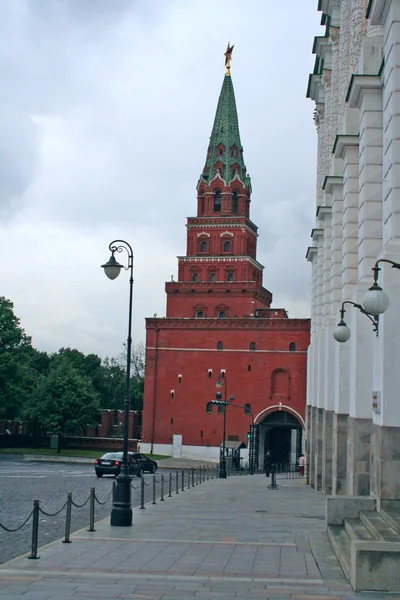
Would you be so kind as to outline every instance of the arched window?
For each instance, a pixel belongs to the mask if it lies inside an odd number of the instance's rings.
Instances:
[[[202,252],[206,252],[207,250],[207,243],[206,241],[202,241],[200,245],[200,251]]]
[[[250,345],[250,351],[255,351],[256,349],[256,344],[255,342],[251,342]]]
[[[222,200],[221,198],[221,194],[220,190],[217,190],[214,195],[214,212],[220,212],[221,210],[221,204]]]
[[[197,282],[198,280],[198,274],[196,273],[194,273],[192,277],[192,281]]]
[[[290,398],[290,376],[288,372],[284,369],[277,369],[272,373],[271,380],[271,398],[275,398],[277,400]]]
[[[225,241],[224,244],[223,249],[224,247],[224,252],[230,252],[231,248],[231,244],[230,241]]]
[[[206,405],[206,413],[212,414],[210,413],[212,413],[212,409],[213,405],[212,402],[208,402]]]
[[[291,352],[295,352],[296,350],[296,346],[295,342],[291,342],[289,346],[289,351]]]
[[[233,281],[233,274],[231,273],[229,273],[227,279],[229,281]]]
[[[221,413],[223,414],[225,411],[225,405],[218,405],[218,411],[219,415]]]
[[[251,414],[251,404],[247,403],[246,402],[244,409],[244,413],[247,414]]]
[[[235,191],[234,190],[232,197],[232,213],[237,213],[238,211],[238,193]]]
[[[215,273],[211,273],[210,276],[210,281],[215,282]]]
[[[196,318],[203,318],[204,316],[204,312],[201,310],[200,310],[196,312]]]
[[[225,311],[218,311],[218,318],[225,318]]]
[[[221,341],[220,340],[217,344],[217,350],[223,350],[223,342]]]

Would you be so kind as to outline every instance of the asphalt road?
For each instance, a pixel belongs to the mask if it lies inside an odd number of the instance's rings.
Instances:
[[[95,487],[96,497],[101,502],[108,500],[103,506],[95,502],[95,522],[110,515],[112,503],[110,495],[114,478],[110,477],[96,478],[93,465],[79,465],[56,463],[23,462],[18,460],[0,458],[0,523],[9,529],[17,529],[31,513],[34,499],[40,500],[40,508],[47,513],[54,513],[62,509],[67,499],[68,492],[72,492],[72,501],[80,506],[88,499],[91,487]],[[8,532],[0,528],[0,564],[30,551],[32,536],[32,518],[17,532]],[[50,516],[40,513],[39,526],[39,547],[64,536],[65,532],[65,516],[66,512],[65,507],[58,515]],[[71,532],[89,526],[89,501],[83,508],[72,507]],[[138,489],[132,491],[132,506],[140,506],[140,478],[133,477],[132,485]],[[152,483],[153,476],[145,474],[145,502],[152,499],[153,488]],[[160,470],[156,473],[157,491],[157,500],[160,496]],[[168,492],[168,484],[165,482],[165,496]]]

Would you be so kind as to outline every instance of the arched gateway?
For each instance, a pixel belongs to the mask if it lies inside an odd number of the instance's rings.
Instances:
[[[255,422],[258,424],[258,463],[262,465],[264,456],[268,449],[271,451],[272,459],[274,463],[289,463],[296,464],[302,452],[304,421],[301,415],[289,407],[278,405],[270,408],[257,415]]]

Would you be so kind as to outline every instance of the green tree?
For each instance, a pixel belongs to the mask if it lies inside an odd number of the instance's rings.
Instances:
[[[94,390],[91,378],[81,374],[68,358],[62,357],[53,362],[48,375],[39,375],[35,386],[31,394],[30,402],[25,411],[26,417],[35,431],[46,433],[68,435],[78,435],[84,433],[86,428],[94,426],[99,422],[100,405],[98,393]]]
[[[132,343],[131,356],[131,387],[130,385],[131,407],[132,410],[143,410],[144,383],[145,365],[145,347],[143,343],[144,342]],[[119,355],[118,360],[119,364],[123,367],[126,373],[126,358],[127,360],[126,344],[123,344],[125,350]]]
[[[14,314],[14,307],[12,302],[4,297],[0,297],[0,418],[5,419],[12,419],[18,417],[29,392],[27,385],[31,355],[31,339],[20,326],[20,321]]]

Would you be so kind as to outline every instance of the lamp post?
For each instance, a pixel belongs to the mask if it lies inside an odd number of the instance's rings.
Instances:
[[[226,417],[227,407],[234,399],[233,395],[230,396],[229,401],[227,401],[227,381],[226,374],[223,370],[218,377],[216,384],[216,387],[220,389],[223,385],[224,389],[224,399],[222,402],[222,395],[220,391],[216,393],[216,404],[224,406],[223,417],[223,430],[222,451],[222,455],[220,459],[220,465],[219,478],[227,478],[226,463]]]
[[[233,402],[235,398],[232,394],[227,401],[227,380],[225,371],[222,371],[217,380],[216,386],[219,390],[224,385],[224,398],[222,401],[222,392],[216,392],[216,400],[213,400],[207,403],[207,413],[208,411],[208,406],[211,405],[223,406],[224,408],[222,451],[222,455],[220,458],[220,465],[219,478],[227,478],[226,461],[226,414],[228,405],[237,408],[244,409],[245,415],[251,415],[252,421],[250,428],[250,451],[249,455],[250,461],[250,470],[251,474],[254,474],[254,460],[255,440],[256,428],[254,415],[249,404],[243,405],[234,404]]]
[[[122,268],[130,271],[129,288],[129,302],[128,325],[127,350],[126,381],[126,393],[124,403],[123,451],[123,458],[120,473],[117,478],[115,494],[111,514],[111,526],[132,526],[131,487],[131,478],[129,474],[128,461],[129,416],[130,404],[130,385],[131,353],[132,337],[131,339],[132,317],[133,283],[133,251],[130,245],[126,241],[120,240],[116,240],[110,243],[109,248],[112,254],[108,262],[102,265],[107,277],[112,280],[118,276]],[[121,253],[124,249],[128,255],[128,266],[126,267],[116,261],[115,252]]]

